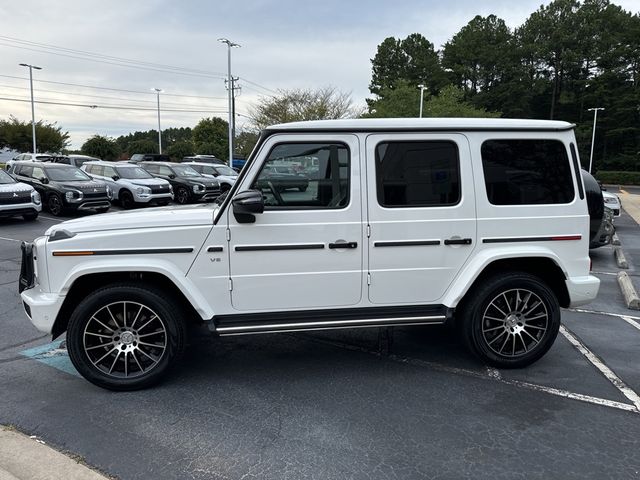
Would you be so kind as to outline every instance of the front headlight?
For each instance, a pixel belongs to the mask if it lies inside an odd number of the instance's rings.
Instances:
[[[143,187],[138,187],[137,189],[136,187],[136,192],[138,195],[149,194],[150,194],[151,190],[149,188]]]
[[[205,189],[204,185],[200,184],[196,184],[194,185],[193,186],[193,191],[197,193],[199,192],[203,192]]]
[[[612,197],[606,197],[608,198],[604,198],[604,202],[608,204],[616,204],[618,200]]]
[[[35,190],[31,192],[31,195],[32,203],[39,205],[41,202],[41,198],[39,193]]]
[[[65,197],[68,202],[77,202],[82,200],[83,198],[83,194],[81,191],[75,190],[70,190],[65,192]]]
[[[106,185],[106,191],[107,197],[111,200],[113,198],[113,194],[112,190],[109,185]]]

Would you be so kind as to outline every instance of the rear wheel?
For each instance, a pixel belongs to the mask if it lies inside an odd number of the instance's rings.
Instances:
[[[465,341],[468,347],[484,361],[490,365],[502,368],[518,368],[532,364],[544,355],[554,343],[560,324],[560,310],[557,298],[547,285],[538,278],[530,274],[514,272],[492,277],[482,283],[482,285],[466,295],[470,299],[464,303],[459,314]]]
[[[67,334],[67,342],[69,355],[76,369],[89,381],[101,387],[112,390],[133,390],[148,387],[160,381],[175,363],[184,350],[186,337],[185,323],[176,304],[162,291],[134,284],[108,286],[91,294],[80,303],[71,316]]]

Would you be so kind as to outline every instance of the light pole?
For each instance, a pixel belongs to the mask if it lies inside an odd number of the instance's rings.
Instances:
[[[228,49],[228,77],[227,81],[228,93],[228,108],[229,112],[228,119],[228,125],[229,129],[228,132],[229,154],[229,166],[233,168],[233,120],[234,122],[233,113],[233,96],[234,92],[233,85],[233,79],[231,73],[231,48],[233,47],[240,48],[239,44],[232,42],[226,38],[219,38],[218,41],[227,45]]]
[[[151,90],[156,92],[157,98],[157,106],[158,128],[158,136],[159,150],[159,154],[162,154],[161,128],[160,117],[160,102],[159,97],[163,90],[158,88],[152,88]]]
[[[21,63],[20,66],[27,67],[29,68],[30,87],[31,99],[32,121],[32,140],[33,154],[37,153],[36,150],[36,136],[35,119],[34,98],[33,94],[33,90],[32,69],[40,70],[43,68],[33,65]]]
[[[427,87],[424,86],[426,85],[421,84],[417,86],[420,88],[420,100],[419,113],[419,117],[422,118],[423,114],[423,105],[424,91]]]
[[[599,110],[605,110],[605,108],[600,107],[597,107],[593,108],[589,108],[588,111],[593,111],[594,113],[593,125],[592,132],[592,137],[590,157],[589,164],[589,173],[591,173],[592,169],[592,165],[594,149],[595,135],[597,118],[597,114]]]

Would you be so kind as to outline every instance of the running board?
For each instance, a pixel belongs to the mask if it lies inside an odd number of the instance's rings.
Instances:
[[[356,328],[367,328],[412,325],[435,325],[444,324],[451,315],[450,310],[442,306],[412,306],[408,307],[377,307],[352,309],[330,310],[272,312],[256,314],[243,314],[215,317],[210,324],[211,330],[222,336],[267,333]]]

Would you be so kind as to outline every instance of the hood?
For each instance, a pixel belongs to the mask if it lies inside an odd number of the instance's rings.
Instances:
[[[162,207],[135,211],[121,211],[90,216],[66,221],[51,227],[44,234],[48,236],[57,230],[66,230],[72,233],[94,232],[101,231],[149,228],[160,228],[171,226],[213,225],[214,215],[219,207],[218,205],[201,204],[197,205]]]
[[[106,185],[104,182],[90,181],[77,181],[75,182],[71,181],[69,182],[51,182],[63,187],[67,188],[79,190],[85,193],[97,193],[106,191]]]
[[[18,182],[19,183],[0,184],[0,193],[5,192],[13,193],[14,192],[31,192],[34,188],[29,185],[24,183]]]
[[[153,178],[151,179],[123,179],[132,184],[140,186],[159,186],[157,185],[165,186],[169,186],[169,182],[166,180],[158,178]]]
[[[207,186],[217,186],[219,183],[216,179],[212,178],[202,177],[179,177],[183,180],[190,184],[201,184]]]
[[[233,176],[221,175],[217,176],[219,177],[215,177],[219,180],[225,181],[229,183],[235,183],[236,179],[237,181],[237,176]]]

